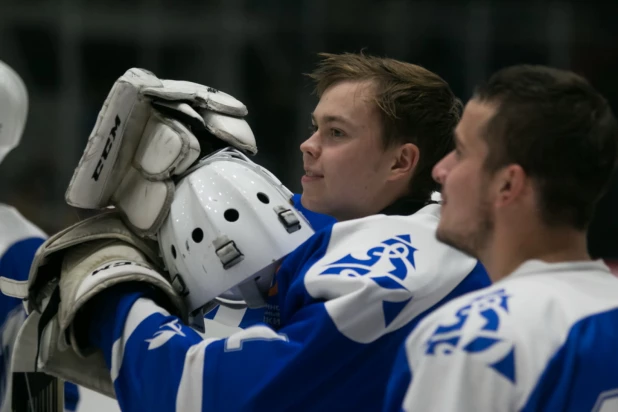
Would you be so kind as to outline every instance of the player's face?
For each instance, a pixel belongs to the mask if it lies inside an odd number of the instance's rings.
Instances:
[[[490,188],[491,178],[482,166],[489,150],[482,134],[488,121],[493,115],[495,111],[494,107],[472,99],[466,106],[462,118],[455,131],[456,149],[443,158],[433,169],[433,178],[442,185],[442,195],[443,203],[439,225],[437,231],[437,238],[441,241],[474,256],[478,257],[478,253],[485,248],[491,237],[494,221]]]
[[[382,122],[379,110],[372,101],[373,93],[373,84],[366,82],[346,82],[336,83],[324,92],[312,115],[312,134],[300,147],[302,152],[305,174],[301,179],[303,188],[302,201],[303,205],[310,210],[331,215],[339,220],[344,220],[362,217],[378,212],[381,208],[377,206],[384,202],[383,190],[391,168],[394,149],[384,149],[382,143]]]

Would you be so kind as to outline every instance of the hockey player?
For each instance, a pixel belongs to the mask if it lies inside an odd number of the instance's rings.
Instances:
[[[390,411],[612,411],[618,408],[618,359],[614,354],[618,345],[618,281],[602,261],[591,260],[586,249],[586,230],[598,199],[602,196],[618,163],[618,127],[608,103],[585,79],[571,72],[539,66],[514,66],[499,71],[475,91],[456,130],[456,149],[434,167],[434,176],[443,186],[444,203],[437,238],[481,259],[495,285],[456,299],[427,317],[407,339],[390,381],[386,409]]]
[[[230,96],[203,86],[157,79],[148,72],[132,69],[119,80],[108,97],[68,191],[68,202],[85,207],[102,207],[112,203],[130,227],[146,237],[156,235],[167,271],[163,271],[157,248],[122,227],[116,213],[100,215],[57,234],[41,248],[29,277],[29,321],[40,331],[38,363],[43,370],[117,396],[123,410],[375,410],[382,404],[384,385],[397,349],[406,335],[426,313],[454,297],[487,284],[484,268],[475,260],[435,240],[440,205],[423,206],[420,198],[411,198],[418,206],[399,215],[380,215],[338,223],[313,234],[303,217],[290,206],[290,193],[271,175],[236,150],[228,149],[214,153],[188,169],[201,150],[222,144],[201,133],[205,130],[234,147],[250,153],[255,151],[255,141],[241,118],[247,112]],[[388,206],[386,197],[408,192],[411,180],[428,183],[430,160],[419,161],[421,151],[415,143],[397,141],[381,146],[383,129],[399,139],[405,131],[409,139],[443,139],[437,148],[449,147],[449,127],[437,120],[441,112],[453,125],[457,118],[454,97],[442,79],[411,64],[403,67],[433,81],[424,87],[418,83],[417,124],[406,110],[391,112],[393,128],[348,128],[353,115],[379,122],[382,118],[373,101],[385,89],[395,100],[410,94],[384,87],[381,78],[368,78],[356,83],[339,79],[327,88],[320,103],[333,97],[330,110],[342,109],[341,98],[359,98],[347,110],[331,116],[313,113],[317,124],[316,139],[324,140],[323,163],[313,163],[307,177],[325,180],[315,187],[326,192],[344,169],[334,169],[338,147],[342,161],[349,150],[356,156],[374,150],[366,159],[380,180],[355,168],[348,184],[357,184],[356,191],[346,188],[347,197],[365,195],[366,203],[355,207],[377,206],[373,214]],[[277,303],[267,325],[253,326],[223,339],[204,339],[185,322],[215,299],[263,306],[269,294]],[[432,94],[446,102],[432,118],[422,111],[432,104]],[[368,184],[380,182],[379,196],[368,196]],[[445,135],[426,136],[431,123]],[[348,87],[340,95],[327,93],[338,85]],[[437,153],[425,148],[426,160]],[[434,184],[426,184],[427,196]]]
[[[300,145],[306,174],[302,179],[302,203],[307,209],[332,216],[341,221],[381,214],[394,215],[410,215],[428,203],[432,192],[439,189],[439,185],[431,179],[431,169],[442,154],[446,154],[452,145],[452,131],[460,116],[461,102],[454,96],[447,83],[437,75],[419,66],[395,60],[359,54],[321,54],[322,59],[310,77],[315,83],[319,101],[311,116],[310,137]]]
[[[587,237],[588,249],[591,257],[595,259],[603,259],[614,274],[618,275],[618,215],[615,213],[618,208],[618,174],[616,174],[609,186],[607,193],[600,199],[589,227]]]
[[[309,220],[315,231],[330,224],[336,219],[342,221],[379,214],[394,215],[410,215],[429,203],[431,193],[440,187],[430,176],[431,168],[452,146],[452,130],[460,116],[461,104],[444,81],[438,76],[418,66],[390,59],[354,53],[334,54],[322,53],[320,62],[309,77],[314,83],[319,102],[311,114],[310,136],[301,144],[305,174],[301,180],[303,190],[301,198],[294,196],[295,205]],[[206,316],[230,325],[245,327],[260,319],[259,313],[238,311],[219,306]],[[268,305],[266,316],[277,318],[276,309]],[[412,169],[415,176],[411,179]]]
[[[14,208],[8,205],[0,204],[0,276],[3,294],[0,294],[0,412],[9,412],[11,408],[12,379],[11,362],[14,341],[18,331],[25,318],[25,312],[20,298],[11,297],[21,294],[20,288],[25,287],[31,262],[37,249],[43,242],[46,236],[40,229],[26,219]],[[20,141],[26,122],[28,110],[28,96],[26,87],[20,76],[4,62],[0,61],[0,162]],[[77,388],[73,385],[67,385],[65,396],[67,410],[74,410],[78,400]]]

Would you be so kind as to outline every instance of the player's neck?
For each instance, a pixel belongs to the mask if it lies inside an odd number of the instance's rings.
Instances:
[[[404,204],[406,191],[390,186],[385,186],[380,193],[377,193],[370,201],[360,202],[355,209],[350,208],[331,215],[339,222],[355,219],[363,218],[377,214],[398,215],[409,215],[414,213],[420,208],[414,207],[411,211],[409,205]]]
[[[570,228],[525,227],[513,225],[508,230],[496,231],[492,240],[482,255],[481,260],[489,273],[491,280],[495,282],[506,277],[514,271],[522,264],[529,260],[539,260],[549,263],[591,260],[587,250],[586,235],[585,231],[581,231]]]

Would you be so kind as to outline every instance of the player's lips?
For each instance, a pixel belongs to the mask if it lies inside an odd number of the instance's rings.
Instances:
[[[306,169],[305,171],[305,175],[301,178],[301,182],[304,183],[313,182],[317,180],[322,179],[324,176],[315,171],[310,170]]]

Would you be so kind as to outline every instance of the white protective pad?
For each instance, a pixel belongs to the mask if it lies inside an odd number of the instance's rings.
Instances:
[[[99,209],[111,206],[117,206],[132,229],[142,236],[154,236],[167,214],[174,190],[170,177],[181,174],[196,161],[201,152],[200,143],[194,134],[207,132],[228,144],[254,155],[257,149],[252,131],[242,116],[247,114],[247,108],[232,96],[209,87],[190,82],[157,79],[152,73],[142,69],[130,69],[115,83],[102,108],[83,155],[69,185],[66,195],[67,203],[80,208]]]
[[[115,285],[126,282],[143,282],[155,288],[163,297],[161,303],[172,313],[186,319],[186,311],[183,301],[168,281],[166,272],[160,269],[160,262],[153,244],[137,237],[124,226],[115,213],[97,216],[79,223],[51,238],[40,248],[35,257],[29,278],[29,288],[28,305],[31,312],[18,337],[13,365],[16,371],[31,371],[37,364],[39,370],[51,375],[89,388],[109,396],[113,396],[113,388],[109,371],[103,361],[102,354],[78,342],[74,322],[79,311],[98,294]],[[39,327],[44,327],[44,331],[39,340]]]
[[[181,81],[166,79],[162,80],[163,88],[153,87],[144,88],[144,94],[160,98],[160,99],[173,101],[184,100],[189,100],[196,103],[197,106],[212,111],[233,116],[240,117],[246,116],[248,113],[246,106],[229,94],[220,91],[214,88],[187,81]]]

